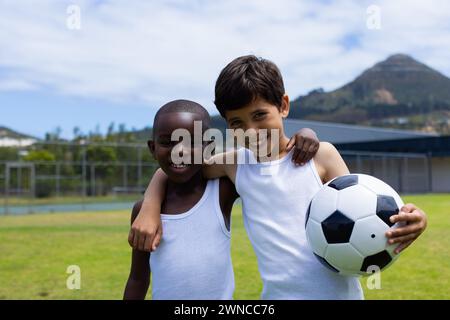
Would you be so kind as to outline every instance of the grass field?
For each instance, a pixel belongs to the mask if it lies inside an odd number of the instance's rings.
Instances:
[[[0,217],[0,299],[121,299],[129,271],[130,251],[127,241],[129,222],[129,212],[122,211],[107,213],[72,213]],[[414,202],[427,212],[429,221],[427,230],[415,244],[405,251],[398,261],[381,275],[382,289],[368,291],[365,278],[361,280],[367,299],[450,299],[450,194],[443,195],[421,195],[404,197],[405,201]],[[233,211],[232,238],[232,251],[236,282],[235,299],[258,299],[261,289],[261,282],[258,274],[255,256],[245,233],[240,213],[241,207],[236,205]],[[68,265],[78,265],[81,269],[81,290],[66,289],[67,269]]]

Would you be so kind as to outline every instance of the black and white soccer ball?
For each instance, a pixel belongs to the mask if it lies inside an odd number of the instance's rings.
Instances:
[[[399,256],[393,251],[398,244],[389,245],[385,233],[391,228],[396,228],[399,224],[392,224],[389,219],[393,215],[397,214],[403,205],[403,201],[394,189],[384,182],[374,177],[363,174],[351,174],[338,177],[325,184],[321,190],[315,195],[309,206],[306,219],[306,235],[309,243],[315,255],[321,263],[331,270],[340,274],[353,276],[360,275],[367,275],[387,267]]]

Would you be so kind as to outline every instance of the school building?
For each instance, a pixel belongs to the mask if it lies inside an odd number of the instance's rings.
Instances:
[[[389,184],[400,193],[412,193],[435,192],[439,193],[450,192],[450,136],[440,136],[436,134],[411,131],[322,122],[292,119],[285,119],[285,131],[288,136],[293,135],[299,128],[306,127],[313,129],[317,134],[320,140],[333,143],[343,156],[352,173],[363,173],[372,175],[381,179]]]

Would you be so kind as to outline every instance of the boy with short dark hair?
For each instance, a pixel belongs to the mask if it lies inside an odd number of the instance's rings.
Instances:
[[[231,129],[254,130],[274,130],[280,134],[267,136],[264,142],[276,148],[276,160],[264,162],[250,145],[233,152],[232,158],[237,159],[237,163],[221,164],[222,155],[214,156],[204,170],[206,178],[214,178],[228,176],[234,183],[243,203],[243,213],[245,226],[258,260],[258,266],[263,282],[262,298],[270,299],[363,299],[362,289],[357,278],[344,276],[333,273],[320,264],[308,246],[304,229],[306,212],[310,201],[324,183],[338,176],[349,173],[347,166],[334,146],[325,142],[320,143],[320,147],[314,158],[303,167],[297,168],[288,160],[292,155],[292,150],[288,150],[289,140],[285,135],[282,120],[289,115],[289,98],[285,93],[281,74],[275,64],[267,60],[251,56],[243,56],[234,60],[224,68],[217,79],[215,91],[215,105]],[[413,205],[409,204],[404,206],[399,214],[391,217],[392,222],[404,221],[406,226],[388,232],[389,243],[399,243],[398,252],[412,243],[426,229],[426,215]],[[145,207],[138,216],[143,218],[133,225],[134,231],[141,231],[157,245],[154,232],[159,224],[158,208],[161,201],[157,194],[152,197],[146,197],[144,201]],[[165,179],[164,175],[155,175],[150,185],[155,185]],[[250,165],[248,159],[256,160]],[[261,145],[259,139],[257,145]]]
[[[177,100],[165,104],[156,114],[153,127],[153,139],[148,142],[149,149],[161,168],[168,177],[161,217],[165,232],[165,240],[156,252],[150,253],[133,249],[131,269],[124,294],[124,299],[144,299],[150,283],[150,271],[152,275],[152,299],[232,299],[234,288],[234,276],[230,252],[230,217],[232,205],[237,196],[233,184],[226,178],[207,180],[203,177],[201,164],[190,161],[175,164],[171,155],[175,152],[190,160],[194,159],[196,153],[202,153],[207,143],[193,147],[171,140],[172,133],[178,129],[186,130],[191,135],[194,131],[194,121],[200,121],[204,130],[208,129],[210,121],[208,112],[197,103],[186,100]],[[131,221],[135,220],[143,201],[134,204]]]

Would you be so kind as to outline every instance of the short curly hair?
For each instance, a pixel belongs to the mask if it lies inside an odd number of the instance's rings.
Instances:
[[[181,112],[186,112],[193,113],[199,115],[202,121],[203,130],[210,128],[211,123],[211,119],[209,114],[207,110],[200,104],[193,101],[180,99],[178,100],[170,101],[161,107],[157,112],[154,118],[153,125],[153,137],[155,133],[158,126],[158,121],[160,116],[164,114],[174,113]]]

